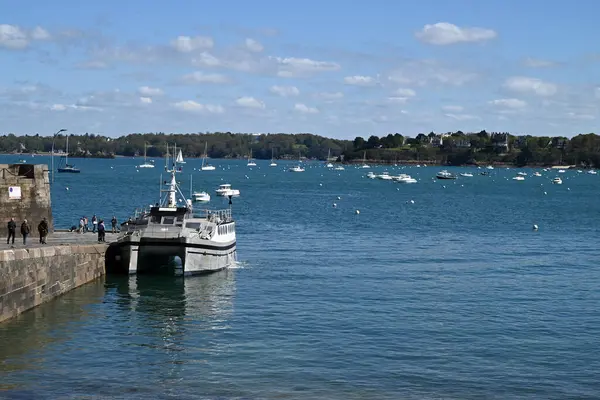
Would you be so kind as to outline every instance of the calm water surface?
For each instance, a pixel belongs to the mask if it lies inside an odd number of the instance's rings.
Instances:
[[[600,177],[569,171],[563,174],[564,185],[551,185],[552,172],[520,182],[511,180],[516,170],[494,169],[489,177],[478,176],[443,182],[432,179],[439,168],[388,168],[390,173],[407,172],[420,181],[415,186],[363,178],[366,170],[329,171],[319,164],[309,164],[305,173],[286,173],[284,163],[269,169],[267,160],[250,170],[243,162],[214,160],[218,171],[198,172],[200,160],[188,160],[180,179],[186,193],[192,173],[195,189],[213,190],[221,183],[230,183],[243,193],[233,204],[238,226],[238,267],[208,276],[184,279],[147,277],[112,277],[84,286],[0,326],[0,398],[71,399],[137,398],[228,399],[458,399],[551,398],[596,399],[600,397],[600,270],[599,255]],[[161,168],[136,172],[137,159],[77,160],[80,175],[57,175],[52,194],[56,226],[69,227],[82,215],[124,219],[135,206],[157,202]],[[222,199],[213,197],[212,207],[226,206]]]

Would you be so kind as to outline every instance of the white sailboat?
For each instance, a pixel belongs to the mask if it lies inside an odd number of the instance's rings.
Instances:
[[[330,149],[328,149],[328,153],[326,161],[327,161],[326,167],[329,168],[333,168],[334,166],[330,161],[330,157],[331,157],[330,153]]]
[[[184,164],[186,163],[183,158],[181,149],[180,149],[176,159],[176,162],[180,164]]]
[[[272,167],[278,166],[277,165],[277,163],[275,163],[273,153],[273,148],[272,151],[272,155],[271,162],[269,166]]]
[[[365,168],[369,168],[371,167],[367,164],[366,163],[366,152],[365,150],[363,157],[363,163],[360,168],[367,169]]]
[[[60,173],[80,173],[80,170],[73,165],[69,164],[68,161],[69,147],[68,140],[69,142],[69,137],[67,134],[66,139],[66,149],[65,156],[61,157],[61,161],[59,161],[59,167],[57,168],[57,172]],[[62,163],[63,160],[65,165],[61,167]]]
[[[144,163],[138,166],[140,168],[154,168],[155,166],[154,164],[150,163],[147,162],[147,143],[144,143]]]
[[[252,167],[257,165],[252,158],[252,151],[251,149],[248,159],[247,166]]]
[[[212,171],[216,169],[215,166],[213,166],[207,163],[205,165],[206,158],[208,157],[207,152],[207,142],[205,142],[205,150],[203,156],[201,170],[204,171]]]

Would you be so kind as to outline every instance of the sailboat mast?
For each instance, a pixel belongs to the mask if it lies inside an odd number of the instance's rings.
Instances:
[[[68,161],[69,147],[69,137],[67,134],[66,139],[66,151],[65,162],[65,166],[68,165]]]

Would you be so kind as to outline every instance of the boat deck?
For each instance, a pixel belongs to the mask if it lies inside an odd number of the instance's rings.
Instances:
[[[43,245],[39,243],[39,236],[36,231],[31,233],[27,240],[27,244],[25,247],[22,242],[22,238],[18,231],[15,241],[15,245],[9,244],[8,245],[3,241],[7,239],[4,237],[0,243],[0,250],[5,250],[13,248],[35,248],[56,245],[78,245],[97,244],[97,233],[88,232],[82,234],[75,232],[61,231],[57,231],[48,235],[46,240],[47,244]],[[109,244],[112,242],[116,241],[118,235],[106,231],[105,240],[105,244]]]

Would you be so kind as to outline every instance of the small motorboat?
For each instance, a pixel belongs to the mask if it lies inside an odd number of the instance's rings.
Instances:
[[[446,170],[441,170],[436,176],[437,179],[447,179],[445,180],[453,179],[457,179],[457,176],[451,173]]]

